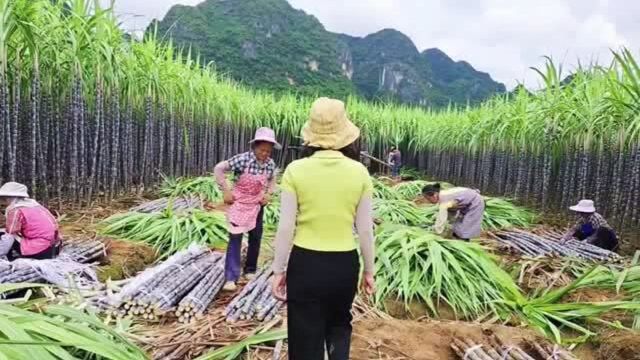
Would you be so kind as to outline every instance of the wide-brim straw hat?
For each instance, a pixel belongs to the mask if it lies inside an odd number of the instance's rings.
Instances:
[[[595,213],[596,209],[592,200],[588,200],[584,199],[586,200],[581,200],[577,205],[569,207],[571,211],[582,213]]]
[[[29,198],[27,187],[25,185],[15,182],[8,182],[0,187],[0,197],[10,197],[25,198]]]
[[[345,104],[340,100],[325,98],[319,98],[313,104],[311,108],[309,120],[302,129],[303,144],[307,146],[333,150],[339,150],[355,142],[360,137],[360,129],[349,120],[346,113]]]
[[[268,142],[273,144],[276,149],[280,149],[282,148],[281,144],[277,142],[275,135],[275,131],[270,128],[264,127],[257,129],[254,138],[248,143],[252,144],[256,142]]]

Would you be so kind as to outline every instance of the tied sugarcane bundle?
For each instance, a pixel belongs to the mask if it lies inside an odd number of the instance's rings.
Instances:
[[[226,243],[228,235],[227,230],[227,223],[224,214],[216,212],[207,212],[196,209],[180,213],[175,213],[168,209],[158,213],[139,213],[133,212],[115,215],[105,220],[100,230],[103,235],[112,236],[137,242],[141,242],[152,246],[160,258],[165,258],[185,248],[193,243],[203,244],[212,247],[223,247]]]
[[[234,299],[229,304],[224,311],[228,322],[234,322],[240,320],[248,320],[269,321],[275,318],[283,304],[282,302],[275,299],[272,294],[271,289],[271,277],[272,273],[270,265],[258,273],[254,279],[248,283]]]
[[[58,258],[69,260],[81,263],[89,263],[97,261],[106,256],[106,245],[100,241],[91,239],[84,239],[82,240],[75,240],[65,241]]]
[[[160,192],[161,195],[169,197],[195,196],[201,199],[212,203],[221,202],[223,199],[223,194],[215,180],[214,176],[207,176],[203,177],[170,179],[165,177]]]
[[[178,305],[175,315],[180,323],[185,323],[192,322],[202,317],[208,307],[222,288],[225,282],[224,261],[221,257],[209,270],[202,280],[182,299]]]
[[[121,308],[113,310],[111,314],[116,317],[138,317],[148,320],[156,320],[170,311],[182,298],[186,294],[202,279],[207,271],[220,259],[221,255],[217,254],[207,254],[196,259],[183,266],[173,266],[158,275],[159,280],[155,279],[147,284],[141,289],[137,296],[124,302]]]
[[[202,258],[186,267],[181,268],[170,277],[166,279],[155,288],[139,302],[139,306],[146,314],[161,315],[173,309],[182,299],[187,294],[201,281],[210,270],[214,266],[222,259],[222,255],[218,253],[212,253]]]
[[[119,292],[111,296],[107,300],[111,309],[111,314],[115,317],[124,317],[133,308],[139,305],[139,301],[144,296],[152,291],[163,280],[169,278],[176,272],[203,257],[208,253],[208,249],[202,245],[192,244],[187,249],[178,252],[164,261],[155,266],[146,269],[135,277]]]
[[[169,208],[174,212],[180,212],[194,209],[203,210],[204,208],[202,199],[194,196],[187,196],[185,197],[180,197],[174,198],[166,197],[144,203],[138,206],[131,208],[128,212],[149,213],[155,213],[163,211]]]
[[[92,288],[98,283],[96,274],[91,265],[78,263],[78,262],[61,259],[36,260],[23,258],[10,262],[4,260],[0,260],[0,284],[35,283],[44,283],[56,285],[63,291],[72,291],[75,289],[83,290]],[[1,294],[7,296],[8,292]]]
[[[572,239],[562,243],[556,235],[539,236],[533,233],[520,230],[513,230],[509,231],[502,231],[492,235],[495,240],[525,255],[533,257],[546,256],[555,256],[579,258],[591,261],[600,262],[616,262],[621,260],[621,257],[615,253],[578,240]]]

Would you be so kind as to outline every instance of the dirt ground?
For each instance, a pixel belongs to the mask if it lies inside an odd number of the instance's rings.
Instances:
[[[435,321],[421,322],[401,320],[386,320],[366,321],[355,323],[352,350],[352,360],[388,359],[443,360],[459,359],[450,346],[454,338],[462,338],[471,340],[477,343],[489,343],[489,339],[493,333],[507,344],[524,346],[524,340],[536,339],[540,343],[547,342],[531,330],[495,325],[478,324],[450,321]],[[596,354],[593,348],[589,346],[585,346],[573,352],[580,360],[605,360]],[[628,360],[632,358],[614,357],[607,357],[606,360]]]

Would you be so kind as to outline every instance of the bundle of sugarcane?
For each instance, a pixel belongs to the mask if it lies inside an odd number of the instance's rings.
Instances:
[[[12,262],[0,260],[0,284],[17,283],[37,283],[45,281],[38,273],[35,269],[29,266],[24,265],[20,262]]]
[[[0,284],[33,283],[47,283],[56,285],[66,291],[77,289],[85,289],[90,288],[97,283],[97,277],[91,266],[73,261],[61,259],[38,260],[32,259],[18,259],[12,262],[2,260],[0,263]]]
[[[275,318],[283,304],[281,301],[275,299],[272,294],[270,280],[272,272],[270,265],[258,273],[255,278],[246,285],[242,290],[228,305],[225,310],[225,314],[228,322],[234,322],[238,320],[248,320],[269,321]]]
[[[578,240],[573,239],[563,242],[558,241],[556,237],[544,237],[528,232],[520,230],[512,230],[510,231],[502,231],[492,235],[494,239],[525,255],[534,257],[543,256],[556,256],[582,258],[586,260],[595,261],[615,262],[621,260],[620,256],[615,253]]]
[[[218,253],[212,253],[196,261],[185,267],[179,268],[161,282],[147,294],[137,301],[137,306],[130,307],[129,315],[140,315],[145,319],[151,320],[172,310],[182,299],[188,293],[189,293],[222,258],[222,255]]]
[[[224,262],[220,256],[220,260],[210,268],[204,277],[179,303],[175,315],[180,323],[185,323],[192,322],[203,317],[206,310],[213,301],[215,297],[223,287],[225,280]]]
[[[498,336],[493,335],[487,343],[480,344],[465,338],[454,338],[450,346],[460,359],[471,360],[534,360],[538,358],[560,360],[578,360],[571,353],[563,349],[557,345],[553,347],[534,341],[527,341],[528,348],[532,349],[531,354],[527,352],[517,345],[506,345]]]
[[[160,212],[169,208],[175,212],[197,209],[201,210],[204,208],[202,199],[194,196],[187,196],[181,197],[174,198],[170,197],[166,197],[144,203],[130,209],[129,212],[152,213]]]
[[[142,213],[132,212],[115,215],[105,220],[100,230],[103,235],[112,236],[134,241],[146,243],[154,248],[160,258],[165,258],[195,242],[215,247],[225,247],[228,235],[226,228],[227,224],[224,214],[216,212],[207,212],[195,209],[180,213],[175,213],[169,209],[157,213]]]
[[[81,263],[90,263],[98,260],[105,256],[106,256],[106,247],[103,242],[93,239],[84,239],[78,240],[65,241],[59,256],[62,259],[67,259]]]
[[[152,292],[163,281],[173,276],[175,272],[192,264],[205,257],[208,252],[208,248],[195,244],[193,244],[186,249],[171,256],[165,261],[153,267],[148,268],[134,278],[118,293],[108,297],[105,301],[109,304],[110,314],[116,317],[123,317],[128,314],[134,312],[132,308],[137,307],[144,296]]]

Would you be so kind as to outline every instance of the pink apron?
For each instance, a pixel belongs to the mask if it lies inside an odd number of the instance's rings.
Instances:
[[[256,226],[256,220],[261,208],[261,201],[263,200],[268,181],[268,174],[256,175],[250,174],[247,169],[240,177],[234,186],[232,193],[234,198],[234,202],[229,208],[227,212],[227,220],[230,234],[243,234],[253,230]]]

